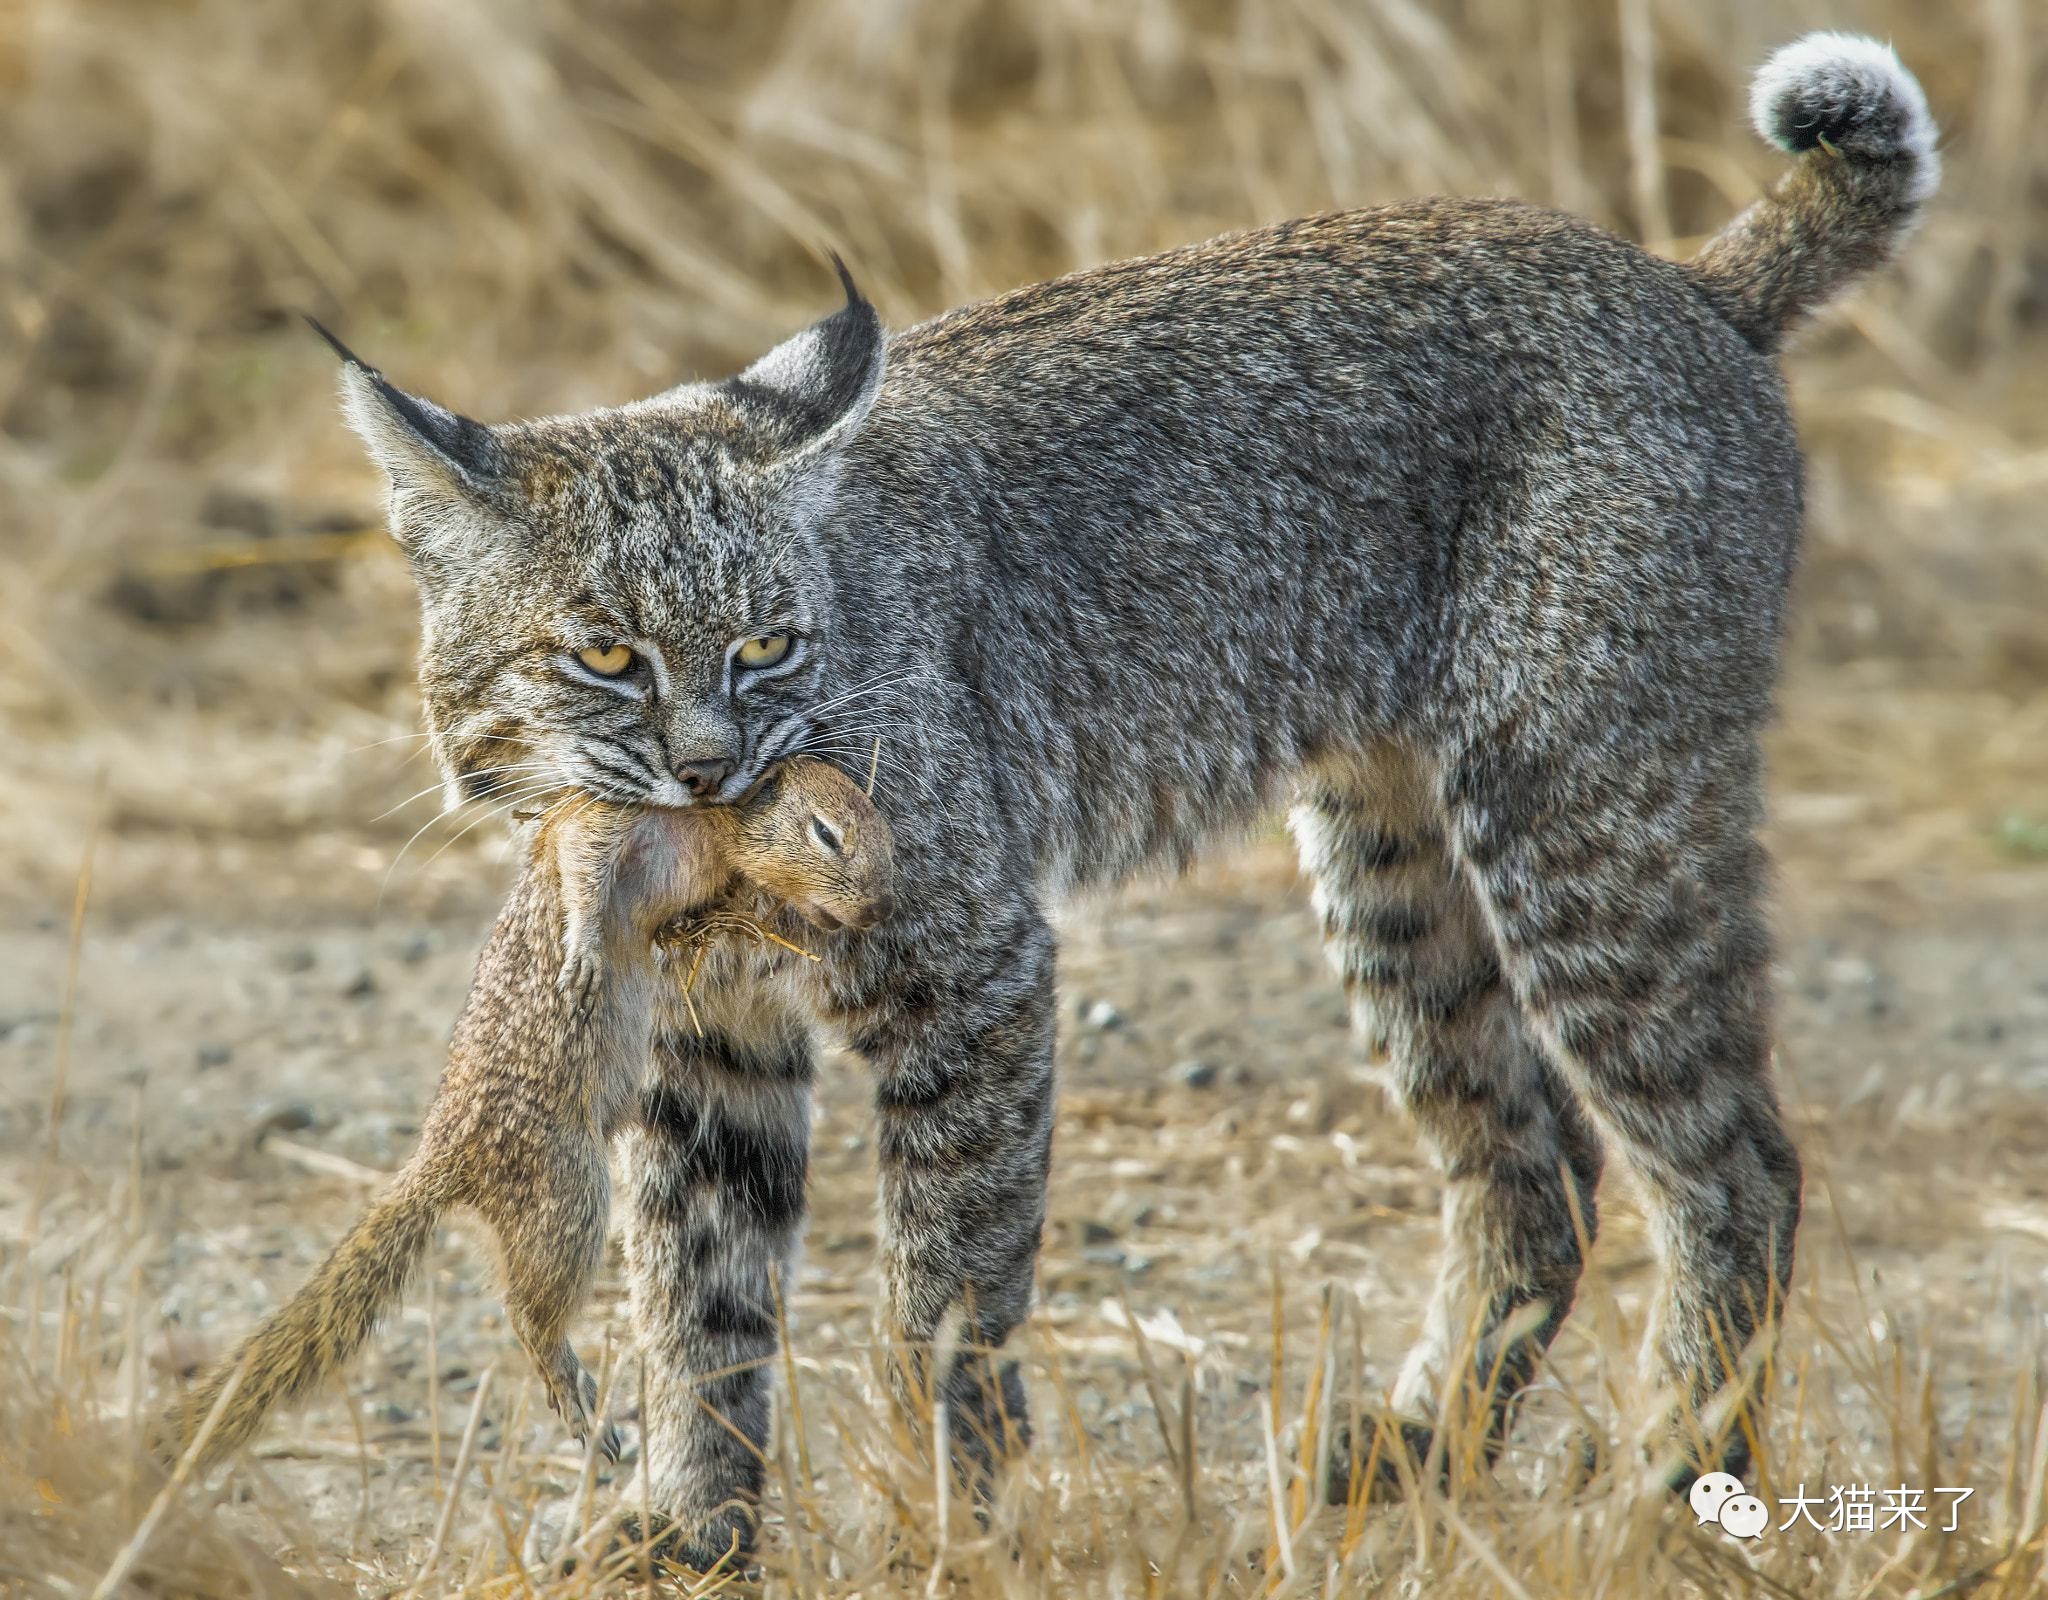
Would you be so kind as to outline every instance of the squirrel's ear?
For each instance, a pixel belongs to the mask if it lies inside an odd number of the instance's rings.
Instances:
[[[886,366],[886,334],[874,308],[859,291],[843,262],[836,254],[831,258],[846,296],[845,306],[777,347],[738,376],[718,386],[725,396],[762,426],[774,451],[780,456],[808,456],[830,450],[850,437],[866,416],[880,390]]]
[[[395,492],[453,491],[470,496],[482,495],[498,481],[505,469],[504,451],[490,428],[397,388],[310,316],[306,320],[342,360],[341,394],[344,413],[372,457],[386,471]]]

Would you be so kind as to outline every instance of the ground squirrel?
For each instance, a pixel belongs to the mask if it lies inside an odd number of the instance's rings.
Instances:
[[[297,1399],[351,1356],[405,1288],[443,1211],[462,1202],[478,1208],[497,1239],[506,1305],[517,1336],[544,1376],[551,1406],[582,1436],[592,1427],[595,1385],[565,1337],[602,1251],[611,1198],[606,1146],[642,1091],[658,1016],[678,999],[687,959],[661,956],[659,946],[687,948],[706,913],[770,918],[784,905],[820,929],[867,928],[888,912],[894,863],[890,831],[862,790],[835,767],[802,756],[789,761],[742,804],[681,810],[633,809],[573,797],[546,811],[528,830],[525,867],[485,947],[415,1154],[298,1294],[167,1413],[157,1429],[162,1451],[175,1455],[190,1443],[234,1372],[247,1369],[206,1450],[215,1459],[248,1438],[274,1406]]]

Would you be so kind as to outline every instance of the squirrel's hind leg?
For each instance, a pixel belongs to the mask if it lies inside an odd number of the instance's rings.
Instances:
[[[596,1384],[569,1344],[567,1331],[585,1301],[605,1244],[610,1198],[610,1177],[602,1148],[593,1140],[570,1148],[556,1147],[546,1168],[518,1192],[493,1195],[481,1206],[498,1239],[503,1264],[504,1301],[515,1332],[546,1385],[550,1405],[579,1438],[587,1439],[596,1421]],[[616,1459],[620,1447],[617,1431],[606,1426],[599,1442],[607,1457]]]

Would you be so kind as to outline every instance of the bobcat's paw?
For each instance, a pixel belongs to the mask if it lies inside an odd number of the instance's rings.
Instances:
[[[530,1523],[523,1556],[529,1567],[563,1578],[587,1567],[604,1576],[699,1577],[709,1575],[750,1574],[758,1570],[752,1556],[754,1521],[751,1515],[731,1508],[691,1530],[651,1513],[652,1533],[644,1532],[639,1511],[620,1509],[596,1520],[593,1526],[577,1531],[577,1501],[570,1497],[541,1504]]]
[[[1700,1459],[1697,1439],[1681,1426],[1673,1424],[1671,1444],[1659,1459],[1665,1484],[1676,1497],[1685,1498],[1700,1476],[1713,1472],[1726,1473],[1745,1480],[1752,1464],[1752,1454],[1746,1434],[1739,1427],[1717,1448],[1710,1442],[1704,1463]]]
[[[1327,1504],[1344,1506],[1356,1498],[1379,1502],[1398,1500],[1407,1492],[1407,1486],[1420,1481],[1434,1442],[1434,1430],[1426,1424],[1389,1416],[1366,1415],[1362,1420],[1363,1433],[1355,1442],[1348,1427],[1337,1430],[1325,1458],[1324,1495]],[[1448,1455],[1436,1465],[1436,1479],[1439,1489],[1448,1482]],[[1354,1476],[1364,1477],[1363,1489],[1354,1489]]]
[[[1628,1470],[1632,1461],[1650,1484],[1660,1484],[1675,1497],[1685,1499],[1698,1478],[1710,1472],[1723,1472],[1744,1480],[1753,1461],[1747,1440],[1739,1431],[1716,1455],[1710,1445],[1708,1465],[1700,1464],[1698,1445],[1674,1420],[1662,1437],[1632,1452],[1582,1428],[1573,1430],[1566,1443],[1563,1482],[1570,1493],[1590,1488],[1600,1476],[1611,1471]]]

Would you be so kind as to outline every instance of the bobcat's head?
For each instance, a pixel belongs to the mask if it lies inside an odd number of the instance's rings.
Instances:
[[[420,683],[431,742],[454,800],[537,798],[575,789],[617,803],[681,806],[737,800],[805,737],[827,651],[831,596],[810,535],[831,494],[836,454],[864,418],[882,382],[886,342],[879,320],[842,271],[848,304],[729,381],[684,385],[636,404],[569,417],[487,427],[398,389],[340,345],[344,410],[391,482],[390,522],[418,583],[423,612]]]

